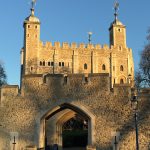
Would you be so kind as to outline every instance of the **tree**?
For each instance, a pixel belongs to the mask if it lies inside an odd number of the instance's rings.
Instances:
[[[4,84],[6,84],[6,78],[7,78],[5,70],[3,65],[0,61],[0,87]]]
[[[139,70],[136,74],[135,76],[136,86],[143,87],[143,86],[150,87],[150,29],[149,27],[147,39],[147,43],[144,48],[142,52],[141,53],[141,57],[139,66]]]

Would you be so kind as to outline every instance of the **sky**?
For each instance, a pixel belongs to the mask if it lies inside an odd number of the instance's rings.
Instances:
[[[39,18],[41,22],[41,39],[43,42],[50,41],[53,43],[56,41],[65,42],[88,43],[88,33],[89,31],[93,32],[92,39],[92,44],[109,44],[109,34],[108,29],[111,23],[114,19],[114,12],[113,8],[115,0],[37,0],[35,8],[35,16]],[[6,71],[8,84],[17,85],[15,84],[20,84],[20,50],[23,46],[23,34],[24,36],[23,22],[30,14],[31,0],[12,0],[8,1],[0,0],[0,61],[3,62]],[[126,26],[127,34],[127,46],[133,49],[135,67],[137,71],[140,57],[140,52],[143,48],[146,43],[146,37],[148,28],[150,25],[150,0],[118,0],[120,5],[119,8],[119,20]]]

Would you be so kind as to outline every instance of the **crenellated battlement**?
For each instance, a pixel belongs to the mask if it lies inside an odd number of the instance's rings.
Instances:
[[[71,43],[65,42],[59,43],[61,42],[57,42],[51,43],[53,42],[49,42],[43,43],[41,40],[40,45],[40,46],[45,48],[60,49],[97,49],[95,50],[102,49],[106,50],[110,49],[110,47],[110,46],[106,44],[102,45],[98,44],[92,44],[78,43],[73,42]],[[112,49],[114,47],[112,46],[111,46]]]

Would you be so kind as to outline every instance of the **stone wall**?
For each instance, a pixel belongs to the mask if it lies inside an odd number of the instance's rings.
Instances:
[[[49,74],[45,76],[39,75],[32,75],[24,76],[22,84],[21,93],[17,95],[6,95],[3,105],[0,110],[0,121],[1,119],[0,134],[0,141],[3,146],[2,150],[6,149],[9,150],[10,142],[9,136],[11,132],[18,132],[18,150],[23,150],[26,146],[31,147],[38,147],[38,138],[40,130],[40,121],[42,116],[49,111],[59,106],[64,103],[74,103],[78,106],[84,106],[90,112],[95,116],[95,128],[92,130],[95,130],[95,141],[94,145],[97,150],[108,150],[112,148],[112,144],[114,140],[114,136],[112,133],[116,132],[120,135],[118,139],[120,150],[131,150],[135,149],[135,142],[134,119],[134,112],[132,111],[130,99],[131,97],[131,92],[129,86],[121,85],[116,85],[113,90],[110,91],[110,79],[108,74],[89,74],[86,82],[84,78],[88,76],[82,74],[72,75],[68,75],[67,82],[64,78],[64,75],[49,75]],[[139,104],[139,133],[140,149],[144,150],[148,150],[148,147],[150,139],[150,126],[149,128],[150,120],[150,101],[148,93],[146,94],[142,94],[140,98],[141,100]]]

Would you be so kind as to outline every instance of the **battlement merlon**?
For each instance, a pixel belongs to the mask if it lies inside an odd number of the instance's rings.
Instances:
[[[70,49],[75,50],[80,49],[84,49],[99,50],[114,50],[114,49],[116,50],[120,48],[121,47],[117,46],[112,45],[110,46],[107,44],[99,45],[101,44],[91,44],[79,43],[71,42],[73,43],[64,42],[60,43],[62,42],[57,42],[51,43],[53,42],[48,42],[42,43],[44,42],[40,41],[40,47],[42,47],[48,49],[67,49],[65,50]],[[133,54],[132,53],[132,49],[127,47],[124,48],[126,49],[127,49],[129,53]],[[122,47],[123,48],[125,47]]]
[[[40,46],[45,48],[58,49],[94,49],[98,50],[99,49],[109,50],[113,47],[109,48],[111,47],[107,44],[102,45],[98,44],[91,44],[79,43],[71,42],[73,43],[64,42],[60,43],[62,42],[54,42],[54,45],[52,42],[48,42],[42,43],[44,42],[40,41]]]

